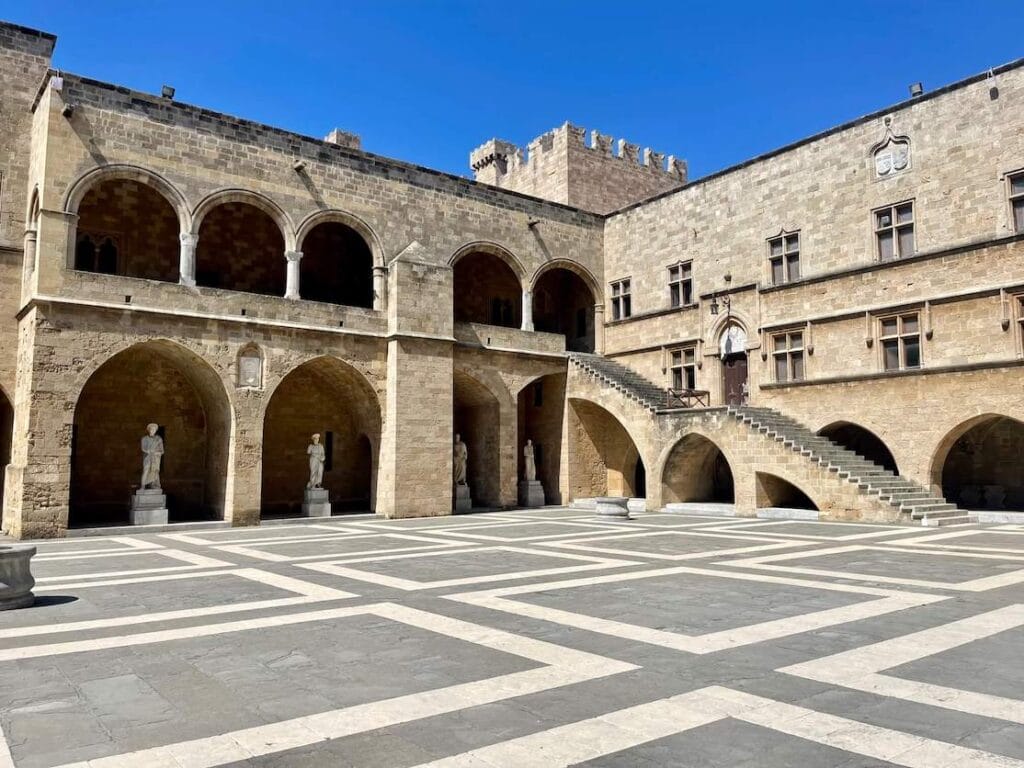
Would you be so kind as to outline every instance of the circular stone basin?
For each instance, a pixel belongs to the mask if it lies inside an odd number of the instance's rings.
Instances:
[[[605,517],[612,517],[629,519],[628,499],[624,497],[599,497],[595,499],[596,503],[596,510],[599,515]]]
[[[30,560],[36,553],[36,547],[31,545],[22,545],[0,544],[0,611],[25,607],[32,605],[34,601],[32,590],[35,584],[30,567]]]

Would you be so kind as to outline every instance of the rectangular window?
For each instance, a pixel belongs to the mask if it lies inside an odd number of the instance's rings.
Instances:
[[[921,343],[919,317],[916,313],[880,319],[880,338],[882,354],[883,369],[887,371],[919,368],[921,364]]]
[[[1020,340],[1022,350],[1024,350],[1024,296],[1017,296],[1016,299],[1017,323],[1018,329],[1018,336]]]
[[[800,279],[800,237],[798,233],[785,234],[769,240],[769,254],[772,285],[779,285]]]
[[[693,305],[693,291],[692,262],[688,261],[669,267],[670,306],[674,308]]]
[[[611,283],[612,299],[612,320],[618,320],[628,318],[632,314],[631,310],[630,279],[625,279]]]
[[[803,332],[787,332],[773,336],[773,347],[772,351],[774,366],[775,380],[780,383],[794,381],[802,381],[804,377],[804,357]]]
[[[914,227],[914,217],[913,202],[911,201],[877,210],[873,214],[878,257],[882,262],[912,256],[916,249]]]
[[[1024,172],[1014,174],[1009,177],[1010,189],[1010,200],[1013,222],[1014,231],[1017,233],[1024,233]]]
[[[671,351],[670,371],[671,375],[671,388],[676,391],[687,389],[692,390],[696,388],[696,359],[695,348],[690,347]]]

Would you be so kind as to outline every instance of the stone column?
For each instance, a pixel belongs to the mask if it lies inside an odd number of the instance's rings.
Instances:
[[[386,290],[387,268],[381,265],[375,265],[372,270],[373,278],[373,309],[379,311],[386,309]]]
[[[534,327],[532,309],[532,291],[528,290],[523,290],[522,295],[522,319],[521,330],[526,331],[533,331]]]
[[[594,350],[596,354],[603,354],[604,350],[604,304],[596,304],[594,307]]]
[[[285,251],[285,257],[287,261],[286,286],[285,298],[297,300],[301,298],[300,291],[300,262],[303,256],[302,251]]]
[[[183,233],[180,236],[179,279],[179,284],[194,287],[196,284],[196,259],[195,259],[198,236],[190,233]]]
[[[33,229],[25,231],[24,240],[24,248],[23,271],[22,294],[23,299],[27,298],[32,292],[33,274],[36,268],[37,248],[37,231]]]

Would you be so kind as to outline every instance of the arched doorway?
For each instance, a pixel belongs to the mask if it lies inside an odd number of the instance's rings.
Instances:
[[[73,266],[75,270],[177,283],[179,277],[180,245],[181,226],[177,212],[169,200],[155,188],[137,180],[124,178],[106,178],[90,187],[78,205]]]
[[[1005,416],[990,414],[974,418],[954,429],[941,443],[933,461],[932,476],[947,500],[969,510],[1024,510],[1024,422]]]
[[[458,257],[454,267],[454,322],[472,322],[519,329],[521,323],[522,291],[519,277],[506,261],[494,253],[482,251],[472,251]]]
[[[92,374],[81,391],[75,409],[72,434],[69,527],[128,523],[131,496],[139,486],[141,469],[140,440],[150,422],[160,425],[165,451],[160,475],[171,522],[222,518],[224,513],[232,410],[221,379],[203,359],[172,342],[154,341],[135,345],[111,357]]]
[[[724,328],[719,339],[720,356],[722,364],[722,385],[723,401],[728,405],[742,405],[747,402],[749,393],[748,376],[747,335],[743,327],[736,323],[731,323]]]
[[[812,499],[797,486],[782,478],[768,473],[755,472],[756,504],[758,508],[773,508],[819,510]]]
[[[457,370],[453,374],[453,429],[466,445],[468,450],[467,481],[474,507],[493,507],[501,505],[500,405],[496,395],[482,383],[465,372]]]
[[[372,511],[376,468],[376,448],[379,444],[381,417],[377,395],[363,376],[351,366],[334,357],[319,357],[301,364],[286,375],[275,388],[264,415],[261,499],[261,515],[267,517],[299,515],[309,474],[307,448],[314,433],[320,434],[326,454],[322,487],[328,490],[333,512],[349,510]]]
[[[683,437],[675,444],[665,462],[662,479],[663,503],[735,503],[734,481],[731,468],[724,454],[715,443],[702,435],[691,433]]]
[[[844,421],[838,421],[819,430],[818,434],[898,475],[898,468],[894,456],[883,441],[874,433],[855,423]]]
[[[10,462],[12,445],[14,413],[12,404],[2,389],[0,389],[0,521],[2,521],[2,530],[8,530],[8,522],[3,514],[5,510],[4,499],[4,486],[7,466]]]
[[[300,294],[303,299],[339,305],[373,308],[373,257],[370,247],[358,231],[340,222],[328,221],[317,225],[310,230],[300,245],[303,256],[300,262]]]
[[[595,403],[574,398],[569,400],[567,433],[570,441],[569,473],[571,498],[591,498],[597,496],[639,497],[636,485],[637,465],[641,460],[637,446],[627,430],[614,415]]]
[[[535,330],[565,335],[566,350],[590,353],[595,351],[595,320],[594,309],[596,301],[594,292],[579,274],[566,267],[553,267],[542,273],[533,287],[533,318]]]
[[[560,482],[563,430],[565,407],[566,373],[556,373],[540,377],[526,385],[518,394],[518,423],[517,478],[523,478],[525,460],[522,452],[528,439],[533,442],[537,479],[541,482],[548,503],[562,503],[562,493]]]
[[[201,286],[266,295],[284,296],[286,280],[285,239],[279,224],[266,211],[254,204],[241,201],[231,201],[217,204],[203,215],[200,223],[196,248],[196,283]]]

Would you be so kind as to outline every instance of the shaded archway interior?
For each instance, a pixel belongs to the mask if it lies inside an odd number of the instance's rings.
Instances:
[[[265,517],[300,515],[309,473],[308,447],[314,433],[320,434],[326,454],[322,485],[329,493],[333,512],[373,511],[376,486],[376,451],[379,446],[381,419],[377,397],[363,376],[349,365],[335,358],[321,357],[302,364],[284,377],[274,390],[264,416],[261,500],[261,515]]]
[[[474,507],[495,507],[501,505],[500,484],[500,407],[496,396],[483,384],[465,372],[457,370],[453,372],[453,428],[468,448],[467,479]]]
[[[898,468],[894,456],[883,441],[872,432],[854,423],[843,421],[838,421],[819,430],[818,434],[829,439],[843,447],[898,475]]]
[[[219,377],[205,362],[177,345],[158,341],[136,345],[113,356],[90,377],[77,400],[73,422],[69,524],[73,527],[127,523],[132,495],[139,488],[142,463],[140,442],[149,422],[159,424],[165,447],[160,475],[171,522],[223,518],[228,468],[231,407]]]
[[[571,270],[563,268],[552,268],[540,276],[533,290],[533,320],[535,330],[565,335],[567,350],[590,353],[595,350],[594,307],[597,300],[582,278]]]
[[[735,499],[734,482],[731,469],[725,456],[715,443],[702,435],[688,434],[676,443],[666,461],[662,479],[663,499],[665,503],[687,503],[694,502],[733,503]]]
[[[196,282],[201,286],[267,295],[284,296],[286,276],[285,243],[280,227],[269,214],[252,204],[243,202],[225,202],[216,206],[203,217],[198,234],[196,249]]]
[[[782,478],[768,473],[755,472],[756,508],[773,508],[819,510],[812,499],[797,486]]]
[[[300,264],[300,292],[302,298],[331,304],[369,308],[373,308],[373,256],[369,245],[355,229],[338,222],[324,222],[314,227],[304,238],[301,249],[303,254]]]
[[[519,392],[517,405],[518,425],[517,478],[524,478],[525,461],[523,451],[528,439],[533,442],[537,477],[544,489],[546,504],[562,503],[560,481],[566,376],[565,372],[543,376],[533,381]]]
[[[459,322],[472,322],[519,329],[521,322],[522,290],[520,282],[512,268],[502,259],[493,253],[475,251],[460,257],[454,266],[454,321]]]
[[[73,261],[75,270],[172,282],[179,280],[180,224],[175,208],[159,191],[143,183],[127,179],[107,179],[99,182],[86,193],[79,206]]]
[[[636,470],[640,457],[637,446],[617,418],[603,408],[588,400],[569,399],[567,434],[570,441],[569,476],[571,498],[586,498],[601,496],[636,497],[638,492],[635,484]]]
[[[0,389],[0,520],[3,520],[2,513],[4,508],[4,488],[6,472],[6,468],[11,459],[14,415],[13,406],[4,392]],[[4,520],[4,528],[6,528],[6,520]]]
[[[958,428],[948,440],[948,452],[936,460],[941,460],[941,488],[946,499],[967,510],[1009,510],[1024,511],[1024,423],[1008,417],[992,415],[982,417]]]

